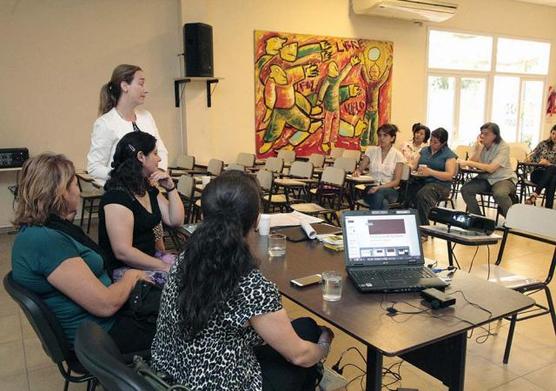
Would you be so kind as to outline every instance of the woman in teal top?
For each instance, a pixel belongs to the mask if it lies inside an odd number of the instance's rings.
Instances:
[[[417,209],[421,226],[429,224],[428,216],[431,209],[442,199],[449,195],[453,179],[457,172],[456,154],[447,146],[448,136],[448,132],[443,128],[438,128],[431,133],[430,146],[421,149],[419,158],[412,168],[413,170],[417,169],[417,173],[413,176],[412,181],[408,190],[408,194],[415,195],[407,201],[409,206]],[[426,236],[422,237],[426,240]]]
[[[72,344],[78,327],[85,320],[96,322],[113,337],[120,349],[126,353],[149,349],[155,330],[154,324],[141,324],[120,310],[127,301],[137,282],[146,277],[140,270],[129,270],[119,282],[112,284],[104,269],[104,262],[98,246],[78,227],[71,223],[80,203],[80,193],[73,163],[62,155],[42,154],[28,160],[23,166],[18,193],[18,205],[13,223],[20,228],[12,249],[12,272],[15,281],[38,295],[56,316],[70,344]]]

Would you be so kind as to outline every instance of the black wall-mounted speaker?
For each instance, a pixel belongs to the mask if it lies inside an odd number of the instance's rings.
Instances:
[[[184,50],[185,76],[196,77],[214,77],[213,58],[212,26],[202,23],[186,23],[183,28],[184,42]]]

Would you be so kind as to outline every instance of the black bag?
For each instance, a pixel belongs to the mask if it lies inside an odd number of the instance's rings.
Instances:
[[[147,322],[152,324],[156,324],[160,305],[162,290],[159,286],[143,281],[138,281],[130,294],[127,302],[122,309],[122,313],[130,316],[136,320],[142,322]]]

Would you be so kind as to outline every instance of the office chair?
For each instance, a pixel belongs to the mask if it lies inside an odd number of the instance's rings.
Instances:
[[[3,283],[5,288],[8,293],[21,308],[40,340],[43,348],[45,352],[57,366],[65,380],[64,387],[64,391],[68,390],[69,383],[87,383],[87,390],[94,390],[95,386],[95,378],[87,372],[77,359],[69,344],[61,327],[55,316],[39,297],[35,294],[14,281],[11,271],[4,278]],[[80,375],[76,376],[72,375],[72,371]]]

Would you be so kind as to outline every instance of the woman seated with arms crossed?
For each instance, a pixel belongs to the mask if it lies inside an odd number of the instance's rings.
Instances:
[[[411,165],[413,170],[418,169],[417,175],[413,176],[408,190],[408,194],[412,195],[407,203],[409,207],[418,209],[419,221],[419,225],[429,225],[428,215],[431,209],[442,199],[449,195],[453,179],[457,172],[457,167],[456,154],[447,146],[448,136],[448,132],[443,128],[438,128],[432,132],[430,140],[430,146],[421,149],[418,160]],[[426,240],[426,236],[421,237]]]
[[[148,277],[140,270],[128,270],[117,283],[112,283],[104,268],[104,264],[100,249],[79,227],[71,223],[80,204],[80,193],[73,163],[61,155],[41,154],[26,161],[22,169],[18,192],[18,201],[14,224],[20,228],[12,249],[12,270],[14,280],[38,295],[57,318],[70,344],[73,345],[75,334],[81,322],[88,320],[97,323],[112,336],[122,352],[135,352],[145,350],[150,346],[155,330],[154,323],[140,323],[132,316],[121,310],[138,281]]]
[[[396,136],[398,129],[396,125],[392,124],[384,124],[379,127],[377,132],[378,138],[378,146],[372,146],[368,147],[358,167],[354,172],[354,176],[359,176],[369,167],[369,174],[378,184],[367,189],[367,193],[363,197],[364,201],[369,205],[369,209],[374,210],[387,210],[389,207],[389,202],[395,202],[398,198],[399,194],[397,190],[401,179],[405,160],[401,152],[394,147]]]
[[[413,139],[402,145],[401,151],[410,166],[413,166],[415,162],[420,158],[419,154],[422,149],[428,146],[428,142],[431,134],[430,129],[426,126],[419,123],[415,123],[412,127]]]
[[[528,160],[531,162],[538,163],[543,166],[535,169],[531,174],[531,181],[537,185],[534,191],[526,201],[525,204],[535,205],[536,201],[543,189],[545,189],[545,208],[553,208],[556,185],[556,125],[552,127],[549,138],[540,142],[531,154]]]
[[[478,215],[482,214],[476,198],[477,193],[492,192],[493,197],[499,207],[501,215],[505,216],[508,210],[514,202],[516,189],[517,176],[512,167],[511,163],[509,146],[501,137],[499,126],[495,123],[491,122],[487,122],[480,127],[480,134],[472,150],[469,160],[458,160],[460,165],[478,169],[484,171],[474,178],[465,183],[460,190],[469,212]]]
[[[117,281],[128,268],[146,270],[156,284],[164,284],[167,272],[176,257],[166,257],[156,258],[156,241],[154,229],[163,221],[166,225],[176,227],[184,223],[184,207],[174,184],[167,173],[158,169],[159,158],[156,147],[156,138],[147,133],[138,131],[126,134],[118,143],[113,160],[113,169],[105,186],[105,192],[99,205],[99,243],[107,255],[108,260],[107,268],[113,280]],[[164,197],[155,186],[157,184],[166,190],[168,198]]]
[[[209,183],[202,193],[202,209],[204,220],[192,235],[170,272],[162,297],[156,333],[151,350],[154,369],[170,376],[178,383],[196,390],[284,390],[290,391],[315,389],[317,376],[315,365],[327,355],[333,335],[327,328],[317,326],[311,318],[300,318],[291,322],[282,304],[277,287],[262,275],[247,243],[247,236],[252,234],[257,223],[260,207],[259,187],[251,176],[239,171],[227,171]]]

